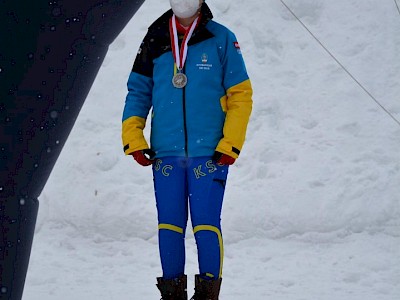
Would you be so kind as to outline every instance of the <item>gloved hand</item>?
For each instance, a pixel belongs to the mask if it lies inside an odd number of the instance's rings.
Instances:
[[[138,150],[133,152],[132,155],[136,162],[143,166],[147,166],[151,165],[154,161],[155,152],[150,149],[144,149],[142,150]]]
[[[216,150],[212,158],[216,163],[218,165],[230,165],[234,164],[235,160],[236,159],[228,155],[221,153],[217,151]]]

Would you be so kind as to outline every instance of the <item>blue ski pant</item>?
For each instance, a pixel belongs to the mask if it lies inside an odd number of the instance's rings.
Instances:
[[[184,274],[185,262],[185,235],[189,212],[189,210],[198,252],[199,273],[204,276],[216,279],[222,277],[223,253],[223,242],[221,230],[221,212],[225,187],[228,171],[228,166],[220,166],[215,164],[210,157],[187,158],[183,157],[164,157],[156,160],[153,165],[154,185],[158,217],[159,239],[159,249],[164,279],[172,279]]]

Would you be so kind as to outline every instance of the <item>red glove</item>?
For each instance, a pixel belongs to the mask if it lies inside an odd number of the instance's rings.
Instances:
[[[133,152],[132,155],[136,162],[143,166],[148,166],[153,164],[154,160],[153,158],[155,155],[154,151],[153,151],[149,149],[146,149],[142,150],[138,150]]]
[[[217,151],[216,151],[213,156],[213,160],[215,161],[217,165],[230,165],[234,164],[235,160],[236,159],[228,155],[221,153]]]

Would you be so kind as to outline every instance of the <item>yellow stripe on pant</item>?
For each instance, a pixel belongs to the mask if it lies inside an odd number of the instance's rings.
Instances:
[[[177,226],[170,224],[159,224],[158,227],[159,230],[164,229],[173,231],[178,233],[183,234],[183,229]]]
[[[199,226],[195,226],[193,230],[194,234],[195,234],[200,231],[211,231],[217,234],[218,239],[220,248],[220,263],[219,278],[222,278],[222,270],[223,264],[224,252],[223,241],[221,232],[217,227],[209,225],[197,225]]]

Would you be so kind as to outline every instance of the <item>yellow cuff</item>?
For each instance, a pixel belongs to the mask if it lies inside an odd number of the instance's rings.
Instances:
[[[229,142],[228,143],[224,137],[223,139],[221,139],[216,148],[216,151],[230,156],[236,159],[237,159],[240,153],[240,149],[233,147]]]

